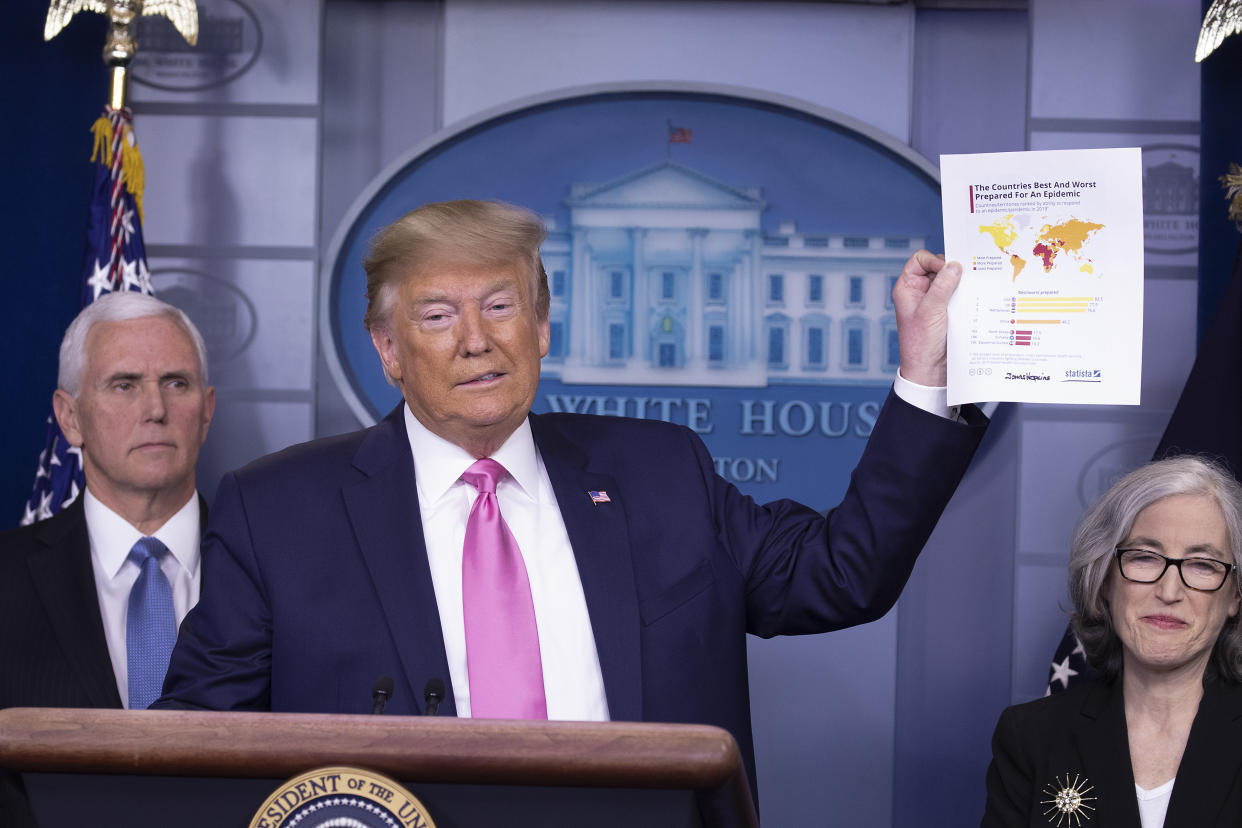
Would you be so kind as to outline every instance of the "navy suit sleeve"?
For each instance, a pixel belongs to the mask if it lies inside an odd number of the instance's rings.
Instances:
[[[972,411],[970,425],[951,421],[920,410],[890,393],[841,503],[825,516],[793,501],[782,500],[760,506],[714,474],[708,452],[695,437],[699,463],[711,492],[714,513],[724,543],[745,584],[747,630],[762,637],[823,632],[872,621],[883,616],[895,603],[921,551],[966,469],[984,430],[985,418]]]
[[[269,710],[270,706],[272,623],[269,600],[253,549],[247,513],[234,474],[230,473],[222,479],[212,511],[210,528],[202,543],[204,567],[200,601],[183,622],[161,696],[151,707],[165,709]]]

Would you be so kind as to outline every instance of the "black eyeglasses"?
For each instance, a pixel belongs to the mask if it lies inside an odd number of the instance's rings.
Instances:
[[[1176,567],[1185,586],[1198,591],[1213,592],[1221,588],[1236,565],[1205,557],[1171,558],[1151,550],[1140,548],[1116,548],[1115,553],[1121,575],[1129,581],[1140,583],[1153,583],[1159,581],[1170,566]]]

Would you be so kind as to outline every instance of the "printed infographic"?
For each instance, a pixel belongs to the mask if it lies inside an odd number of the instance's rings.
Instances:
[[[950,304],[948,355],[949,404],[990,401],[1111,404],[1139,404],[1140,397],[1143,306],[1143,228],[1140,149],[1097,149],[941,156],[941,172],[946,256],[963,264],[963,279]]]

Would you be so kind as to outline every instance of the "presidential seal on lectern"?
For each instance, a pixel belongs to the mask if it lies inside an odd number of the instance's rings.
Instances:
[[[435,828],[435,824],[420,801],[392,779],[365,769],[341,766],[311,770],[287,781],[263,803],[250,823],[250,828],[326,828],[330,826],[348,826],[352,828]]]

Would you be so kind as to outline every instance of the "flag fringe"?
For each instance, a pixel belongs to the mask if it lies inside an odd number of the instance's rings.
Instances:
[[[95,163],[102,152],[102,162],[104,166],[111,166],[111,146],[112,126],[106,114],[97,118],[90,129],[94,137],[94,142],[90,162]]]
[[[134,200],[140,220],[144,220],[143,195],[145,187],[145,166],[132,129],[126,122],[120,127],[123,131],[121,144],[121,175],[123,184]],[[103,114],[93,123],[91,130],[94,137],[94,142],[90,161],[94,164],[98,159],[105,166],[110,167],[112,163],[112,124],[107,114]]]
[[[132,130],[126,125],[124,138],[121,145],[122,149],[122,180],[126,188],[133,198],[138,211],[140,220],[145,221],[143,206],[143,192],[145,188],[145,167]]]

